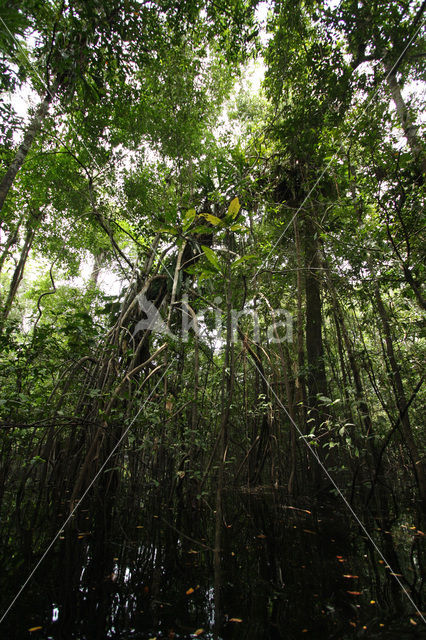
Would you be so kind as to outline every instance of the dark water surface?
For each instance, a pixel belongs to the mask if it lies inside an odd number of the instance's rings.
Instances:
[[[157,493],[126,506],[96,508],[84,503],[73,521],[57,541],[1,625],[0,638],[105,639],[195,638],[250,639],[275,639],[311,638],[320,639],[379,638],[387,639],[426,638],[425,625],[391,573],[395,572],[420,611],[424,611],[423,581],[426,539],[418,524],[402,515],[387,530],[369,521],[373,539],[389,563],[389,568],[340,502],[315,505],[287,503],[273,491],[239,491],[224,494],[221,528],[221,554],[214,554],[215,527],[214,498],[171,504]],[[7,544],[7,556],[3,556],[0,582],[2,606],[5,610],[48,544],[57,526],[52,520],[48,530],[23,532]]]

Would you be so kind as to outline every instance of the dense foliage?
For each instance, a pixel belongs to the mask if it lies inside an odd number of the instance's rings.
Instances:
[[[89,487],[96,493],[125,496],[142,485],[170,487],[170,495],[184,491],[196,499],[218,486],[216,536],[220,533],[220,490],[231,484],[284,486],[291,496],[341,493],[349,503],[368,508],[379,520],[396,518],[402,500],[426,506],[426,456],[422,404],[424,400],[424,199],[426,160],[421,114],[425,54],[424,3],[346,0],[335,2],[279,0],[258,6],[250,0],[225,2],[109,0],[37,2],[4,3],[0,11],[1,126],[0,244],[0,450],[0,496],[4,512],[15,514],[3,525],[3,544],[33,528],[66,494],[71,511]],[[251,90],[247,77],[255,61],[266,74],[261,89]],[[31,104],[24,118],[21,105]]]

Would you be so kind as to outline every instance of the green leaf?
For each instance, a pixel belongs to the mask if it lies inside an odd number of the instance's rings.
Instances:
[[[209,222],[215,226],[220,225],[222,224],[222,220],[216,216],[215,216],[211,214],[204,214],[204,216],[208,222]]]
[[[182,226],[184,233],[190,227],[194,220],[196,216],[196,212],[195,209],[189,209],[184,216],[183,220],[183,224]]]
[[[184,216],[183,221],[186,222],[189,220],[193,220],[195,218],[196,214],[196,210],[192,208],[187,211]]]
[[[161,227],[156,230],[160,233],[168,233],[172,235],[176,236],[178,232],[177,231],[174,227],[170,226],[166,226],[168,227]]]
[[[233,268],[244,262],[248,260],[256,259],[256,255],[251,254],[249,255],[241,256],[241,257],[237,259],[232,263],[231,268]]]
[[[235,219],[241,207],[238,196],[231,201],[231,202],[228,209],[228,215],[230,215],[232,219]]]
[[[321,394],[318,394],[318,397],[321,402],[325,404],[330,404],[334,401],[328,397]]]
[[[194,227],[191,231],[191,234],[201,234],[212,233],[212,229],[209,226],[205,225],[200,225],[202,226],[198,226]]]
[[[220,271],[220,264],[216,254],[215,254],[213,250],[208,247],[201,245],[201,247],[205,255],[208,260],[217,271]]]
[[[210,278],[213,274],[210,272],[206,270],[204,270],[199,274],[198,278],[198,282],[200,283],[204,280],[206,280]]]

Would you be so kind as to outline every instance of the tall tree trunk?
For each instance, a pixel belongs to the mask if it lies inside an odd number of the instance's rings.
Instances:
[[[98,253],[94,254],[93,264],[89,280],[91,287],[97,287],[99,275],[101,270],[104,265],[105,258],[106,252],[102,250]]]
[[[19,229],[22,222],[22,217],[17,223],[14,229],[10,231],[10,232],[5,243],[4,248],[0,257],[0,273],[2,270],[5,262],[9,254],[10,248],[17,242],[18,238]]]
[[[8,168],[0,183],[0,211],[2,210],[5,200],[19,170],[24,162],[27,155],[36,137],[40,131],[49,109],[50,104],[54,96],[55,89],[48,92],[44,98],[39,104],[24,136],[24,138],[16,153],[15,157]]]
[[[305,275],[306,317],[306,346],[308,369],[307,383],[309,407],[316,409],[316,420],[320,420],[320,413],[318,407],[317,394],[327,396],[327,387],[324,360],[324,352],[322,336],[322,310],[320,276],[319,274],[321,266],[318,243],[315,234],[316,230],[311,216],[305,215],[304,225]]]
[[[371,493],[374,488],[374,480],[373,482],[374,469],[378,470],[378,454],[373,436],[375,435],[373,424],[361,375],[361,371],[357,359],[352,342],[350,338],[341,306],[333,283],[331,277],[327,275],[326,280],[328,289],[330,293],[334,311],[335,320],[340,342],[342,337],[345,346],[351,372],[353,378],[358,410],[365,441],[358,444],[360,449],[364,449],[364,445],[366,441],[367,454],[366,458],[371,482]],[[387,502],[382,483],[374,494],[379,514],[383,517],[387,512]],[[342,370],[344,370],[343,354],[341,357],[341,362]],[[383,474],[378,475],[376,470],[376,479],[379,478],[383,479]],[[354,432],[352,435],[353,440],[358,440]],[[348,393],[345,388],[345,395]]]
[[[373,432],[373,427],[369,409],[366,400],[360,371],[355,354],[344,319],[341,307],[337,295],[336,291],[330,277],[327,277],[327,284],[331,297],[338,328],[343,338],[355,386],[355,392],[361,420],[366,439],[371,436]]]
[[[222,496],[224,485],[224,477],[228,443],[228,424],[232,399],[234,382],[234,348],[232,342],[232,327],[231,320],[232,296],[230,266],[228,261],[226,273],[227,280],[226,289],[226,306],[227,310],[226,323],[226,342],[222,378],[221,413],[218,454],[219,453],[215,513],[214,575],[214,595],[215,621],[214,638],[219,638],[221,634],[223,621],[222,598],[222,542],[223,524]],[[227,231],[227,246],[229,246],[229,235]]]
[[[38,225],[40,222],[42,216],[41,212],[29,217],[27,225],[27,230],[25,236],[23,245],[18,263],[14,271],[10,285],[8,295],[1,313],[0,326],[0,331],[9,315],[20,284],[24,274],[25,265],[31,248]]]
[[[318,438],[320,434],[328,417],[319,401],[319,396],[327,396],[327,385],[325,368],[324,351],[322,336],[322,312],[320,270],[321,264],[314,220],[310,214],[305,214],[303,240],[304,244],[305,266],[306,335],[305,333],[308,371],[307,378],[308,404],[311,418],[315,421],[315,433]],[[322,483],[322,475],[317,461],[313,461],[311,477],[315,487],[320,490]],[[321,440],[324,445],[327,441],[327,436]]]
[[[293,222],[293,226],[295,241],[297,270],[296,275],[297,298],[296,302],[297,306],[296,335],[297,362],[295,362],[295,396],[294,400],[296,408],[298,426],[301,433],[307,433],[307,404],[308,406],[305,371],[305,347],[304,326],[303,293],[304,277],[303,279],[304,266],[300,236],[299,225],[299,219],[297,215]],[[311,458],[310,454],[304,446],[302,451],[303,461],[304,474],[311,464]]]
[[[419,136],[417,135],[418,127],[414,124],[413,119],[402,95],[401,88],[397,80],[395,72],[390,65],[385,65],[386,77],[386,81],[396,108],[397,114],[406,139],[414,158],[419,164],[422,172],[426,175],[426,159]]]
[[[423,295],[423,293],[418,282],[416,282],[408,265],[402,262],[403,271],[406,282],[410,285],[415,295],[417,301],[424,311],[426,309],[426,299]]]
[[[297,215],[293,222],[295,240],[297,268],[296,274],[297,296],[297,365],[295,385],[296,387],[295,398],[295,402],[298,408],[299,427],[302,431],[306,422],[306,412],[307,398],[305,378],[303,372],[305,368],[304,336],[303,307],[303,280],[302,276],[303,268],[303,261]]]
[[[283,380],[286,393],[287,403],[287,410],[290,421],[289,427],[290,431],[290,466],[288,484],[288,494],[293,496],[294,488],[294,484],[296,472],[296,460],[297,446],[296,415],[294,403],[295,397],[295,390],[292,386],[289,375],[291,371],[291,365],[288,350],[283,348],[276,325],[276,317],[273,309],[267,297],[260,291],[260,296],[264,299],[268,307],[274,326],[274,336],[277,341],[281,365],[280,370]]]
[[[347,373],[346,368],[341,330],[340,325],[340,319],[334,308],[333,317],[336,331],[337,345],[341,374],[342,382],[346,405],[345,409],[349,414],[350,422],[354,423],[351,406],[349,393],[348,391],[350,384],[350,380],[349,373]]]
[[[386,352],[393,379],[393,385],[396,403],[400,416],[401,427],[405,443],[410,454],[418,486],[420,499],[424,507],[426,507],[426,466],[414,438],[407,409],[407,401],[400,371],[394,349],[393,342],[387,309],[382,299],[378,283],[373,273],[374,289],[374,294],[383,330],[385,340]]]

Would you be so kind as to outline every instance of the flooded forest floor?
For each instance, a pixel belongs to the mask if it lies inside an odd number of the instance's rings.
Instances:
[[[421,613],[424,609],[424,584],[425,535],[418,522],[407,510],[383,527],[366,514],[357,513],[364,523],[370,539],[339,498],[330,496],[321,500],[300,499],[290,502],[281,490],[267,487],[228,489],[222,492],[220,503],[220,550],[214,548],[217,541],[216,495],[197,496],[184,492],[171,495],[160,488],[145,487],[137,494],[118,496],[116,500],[103,499],[99,487],[97,497],[88,498],[61,531],[67,513],[65,501],[53,520],[35,522],[33,530],[16,529],[2,547],[2,570],[0,579],[3,610],[12,601],[25,581],[33,574],[5,619],[3,638],[90,639],[114,638],[147,640],[156,638],[279,639],[307,638],[324,639],[368,638],[399,639],[425,637]]]

